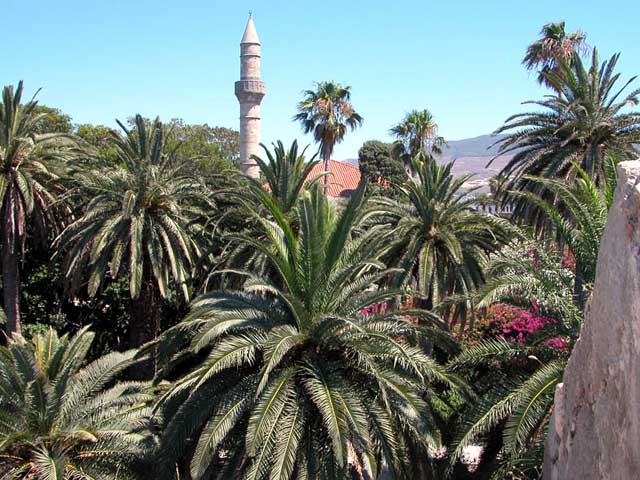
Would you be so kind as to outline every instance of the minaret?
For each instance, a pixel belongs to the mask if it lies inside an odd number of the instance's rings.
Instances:
[[[260,104],[266,92],[265,84],[261,80],[261,46],[251,14],[250,15],[240,44],[241,56],[241,73],[240,80],[235,83],[235,94],[240,104],[240,168],[245,175],[254,178],[259,177],[259,169],[256,163],[251,159],[251,155],[259,155],[260,131]]]

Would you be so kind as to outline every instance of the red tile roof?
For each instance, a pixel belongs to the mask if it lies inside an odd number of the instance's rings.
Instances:
[[[357,187],[360,181],[361,175],[358,167],[348,163],[334,160],[330,160],[328,169],[329,173],[328,177],[329,185],[327,194],[332,197],[349,197]],[[320,161],[311,171],[308,178],[312,178],[317,175],[324,172],[324,162]],[[318,181],[323,183],[323,178]]]

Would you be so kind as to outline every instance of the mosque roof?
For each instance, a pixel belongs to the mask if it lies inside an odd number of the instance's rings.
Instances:
[[[329,186],[327,194],[331,197],[341,197],[345,198],[350,196],[357,187],[360,181],[361,176],[359,168],[349,163],[335,160],[330,160],[328,169],[329,173]],[[324,162],[321,161],[310,171],[309,178],[313,177],[324,172]],[[319,181],[322,182],[321,178]]]

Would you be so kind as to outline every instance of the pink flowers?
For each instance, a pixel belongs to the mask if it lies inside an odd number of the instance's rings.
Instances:
[[[373,304],[359,311],[359,314],[363,316],[367,316],[371,314],[380,313],[381,313],[385,312],[387,308],[387,304],[384,302],[379,303]]]
[[[500,335],[507,339],[523,344],[527,342],[531,336],[546,326],[556,322],[554,318],[547,317],[541,314],[537,303],[534,299],[532,302],[532,311],[529,311],[503,304],[494,305],[489,313],[490,317],[489,324],[496,335]]]

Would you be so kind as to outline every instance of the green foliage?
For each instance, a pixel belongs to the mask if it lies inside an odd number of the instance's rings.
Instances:
[[[6,346],[0,347],[0,473],[6,479],[54,479],[135,478],[135,467],[153,446],[153,439],[148,430],[151,413],[150,405],[153,396],[148,384],[129,382],[113,383],[124,370],[134,364],[134,351],[108,354],[88,364],[85,359],[95,335],[82,328],[74,337],[59,336],[52,330],[35,336],[30,344],[20,336],[14,336]]]
[[[71,134],[74,128],[69,115],[62,113],[60,109],[40,105],[36,105],[33,112],[40,117],[37,123],[36,129],[39,134],[54,133],[60,133]]]
[[[75,198],[85,202],[84,215],[67,227],[55,243],[59,246],[67,249],[65,273],[77,285],[87,268],[89,272],[88,290],[90,295],[96,294],[107,273],[111,278],[118,278],[124,271],[128,277],[131,298],[139,297],[142,285],[150,279],[142,277],[146,267],[151,272],[153,281],[162,297],[168,296],[170,278],[174,281],[188,300],[189,294],[187,280],[200,251],[190,222],[203,215],[201,205],[207,202],[206,189],[187,168],[188,164],[177,157],[175,149],[167,149],[164,126],[157,119],[149,126],[137,115],[135,130],[128,130],[123,126],[125,138],[113,134],[112,141],[118,152],[119,164],[99,171],[89,171],[76,177]]]
[[[398,187],[406,180],[407,174],[402,162],[392,156],[392,145],[378,141],[373,140],[365,142],[358,152],[358,162],[361,174],[369,182],[369,195],[379,194],[396,198],[399,196]]]
[[[344,87],[336,82],[316,82],[316,90],[305,90],[303,100],[299,102],[297,107],[298,113],[292,118],[301,124],[304,133],[312,133],[315,141],[319,144],[319,154],[324,163],[325,171],[328,171],[328,163],[333,152],[334,146],[342,141],[348,130],[353,130],[363,124],[363,117],[356,112],[351,102],[351,92],[350,87]],[[329,179],[325,175],[324,180],[325,194],[327,190]]]
[[[521,195],[538,208],[554,229],[556,234],[567,246],[575,259],[575,284],[574,288],[575,300],[579,308],[584,308],[589,287],[595,280],[596,266],[600,242],[606,223],[608,210],[611,205],[616,184],[615,163],[609,158],[609,167],[605,168],[602,189],[599,189],[595,182],[579,166],[575,166],[577,177],[573,184],[567,185],[565,181],[544,178],[526,177],[529,181],[541,184],[554,196],[556,202],[541,199],[530,192],[523,192]]]
[[[576,53],[580,53],[587,50],[586,41],[586,34],[579,30],[569,34],[565,34],[565,21],[548,23],[542,27],[540,34],[541,38],[528,46],[525,56],[522,61],[527,70],[538,69],[538,83],[553,87],[546,75],[552,72],[559,73],[561,69],[560,64],[563,62],[570,62]]]
[[[185,321],[165,333],[159,349],[167,354],[186,342],[182,355],[196,355],[197,363],[173,385],[161,400],[161,410],[167,421],[161,447],[161,470],[167,476],[176,469],[171,465],[190,449],[190,470],[192,478],[212,478],[215,471],[233,478],[342,478],[346,475],[348,458],[373,479],[384,464],[401,477],[429,466],[431,449],[438,446],[440,437],[428,399],[436,396],[435,384],[457,388],[458,382],[422,350],[421,345],[443,326],[437,318],[425,311],[402,312],[391,309],[384,313],[364,315],[359,312],[370,305],[393,298],[398,291],[369,288],[390,273],[380,261],[380,236],[374,231],[364,236],[354,236],[353,224],[365,191],[361,185],[342,214],[337,214],[317,188],[298,203],[299,225],[296,232],[275,203],[264,197],[272,219],[259,218],[266,238],[259,241],[250,236],[237,236],[237,241],[245,242],[266,256],[275,273],[272,279],[259,278],[249,273],[241,291],[217,291],[196,298]],[[429,327],[406,322],[403,314],[421,316]]]
[[[262,175],[256,180],[238,174],[232,177],[229,185],[218,189],[213,196],[220,210],[211,216],[217,219],[213,236],[221,241],[214,242],[207,255],[208,274],[203,283],[206,291],[214,285],[220,286],[233,284],[233,275],[226,275],[219,270],[232,270],[239,268],[250,270],[257,275],[267,275],[266,258],[252,247],[243,243],[228,245],[227,236],[241,233],[250,235],[257,239],[265,238],[256,219],[263,215],[268,216],[269,212],[264,205],[273,203],[291,222],[296,222],[296,206],[308,188],[315,184],[325,174],[319,174],[310,179],[310,172],[318,162],[315,155],[307,163],[304,155],[306,148],[301,153],[295,140],[287,151],[280,140],[271,151],[262,145],[266,158],[254,157]]]
[[[450,459],[453,463],[459,459],[465,447],[478,443],[483,437],[496,428],[503,427],[502,468],[495,472],[495,478],[513,478],[505,473],[520,470],[529,478],[538,478],[542,457],[538,456],[546,436],[546,429],[552,406],[556,386],[561,382],[565,365],[565,361],[557,360],[541,366],[531,375],[512,379],[506,386],[494,389],[478,403],[474,405],[473,411],[464,424],[461,435],[455,441]],[[478,354],[486,356],[486,350],[492,347],[496,356],[504,355],[503,349],[513,349],[513,346],[481,344],[464,353],[468,358]]]
[[[22,105],[23,82],[20,82],[15,90],[13,86],[5,86],[2,93],[2,103],[0,107],[0,221],[2,228],[3,285],[8,334],[20,330],[19,295],[19,274],[18,259],[24,249],[27,229],[46,239],[50,229],[57,225],[56,195],[60,186],[60,177],[66,160],[73,156],[75,144],[66,133],[41,133],[48,113],[38,113],[38,105],[34,99]]]
[[[414,159],[414,168],[418,178],[411,178],[402,186],[403,198],[402,202],[386,198],[375,198],[365,214],[368,223],[387,226],[387,236],[393,247],[390,253],[395,265],[400,269],[396,277],[397,284],[403,286],[408,285],[412,275],[417,279],[417,288],[432,306],[446,297],[453,294],[471,292],[483,284],[485,277],[483,268],[489,254],[509,242],[511,229],[507,221],[495,216],[478,212],[473,209],[474,198],[462,195],[461,188],[469,177],[454,178],[451,172],[453,164],[439,166],[434,161],[424,162]]]
[[[92,330],[99,333],[93,344],[88,356],[92,359],[112,351],[121,350],[126,346],[126,334],[129,322],[129,293],[126,278],[109,282],[99,296],[89,297],[82,291],[70,297],[64,289],[64,276],[60,259],[50,259],[51,253],[49,249],[37,249],[28,245],[22,269],[21,294],[21,307],[24,318],[22,333],[28,340],[38,333],[43,333],[52,328],[60,333],[73,333],[90,324]]]
[[[621,160],[636,159],[638,154],[633,144],[640,142],[640,113],[624,111],[627,107],[638,105],[640,89],[625,93],[625,89],[633,82],[634,77],[619,88],[616,85],[621,75],[615,72],[619,54],[600,64],[595,48],[591,60],[591,66],[587,69],[579,56],[574,56],[572,63],[560,62],[561,73],[551,72],[544,75],[559,94],[547,96],[543,101],[526,102],[541,108],[536,112],[518,114],[511,117],[495,133],[510,132],[507,136],[499,140],[499,154],[514,154],[500,173],[507,177],[504,186],[505,191],[523,191],[553,201],[552,196],[543,183],[532,180],[531,176],[565,180],[572,183],[578,174],[577,165],[598,185],[602,185],[607,177],[608,157],[614,156]],[[527,219],[537,218],[530,202],[508,194],[504,198],[504,203],[513,203],[515,217]]]
[[[319,163],[315,155],[307,163],[304,156],[306,147],[299,155],[297,141],[294,141],[287,152],[279,140],[273,147],[273,154],[263,144],[262,146],[266,156],[266,161],[259,157],[253,156],[260,170],[261,176],[265,182],[265,186],[259,181],[251,179],[253,195],[258,199],[263,196],[266,188],[271,198],[282,212],[286,214],[292,211],[297,204],[304,190],[315,183],[323,174],[318,175],[313,178],[308,178],[313,168]]]
[[[524,241],[510,245],[491,257],[486,269],[487,281],[477,294],[477,307],[484,307],[496,302],[503,302],[526,308],[530,306],[532,298],[549,315],[566,323],[567,328],[576,328],[581,320],[582,311],[574,305],[573,290],[576,275],[572,270],[563,266],[561,257],[551,248],[529,237],[523,231]]]
[[[116,134],[114,130],[102,125],[82,124],[76,126],[75,134],[96,150],[96,156],[110,164],[116,163],[118,158],[118,153],[112,142],[113,135]]]
[[[390,133],[398,139],[393,146],[393,156],[403,162],[409,169],[413,169],[413,161],[416,157],[421,161],[425,162],[433,159],[433,154],[442,154],[442,148],[448,144],[443,137],[438,135],[438,125],[435,121],[434,117],[430,111],[426,109],[421,111],[413,110],[407,114],[401,122],[391,128]]]
[[[204,172],[209,171],[219,171],[229,167],[238,162],[239,158],[239,132],[225,127],[212,127],[206,124],[187,124],[181,119],[172,119],[168,124],[167,139],[170,148],[180,145],[180,155],[189,160],[198,164],[198,168]]]
[[[582,310],[576,306],[573,296],[575,274],[563,265],[560,256],[551,248],[527,237],[526,232],[522,232],[519,241],[492,255],[486,269],[487,280],[474,299],[478,307],[486,307],[500,301],[530,309],[532,302],[545,315],[555,320],[536,332],[526,344],[497,337],[482,339],[467,347],[449,363],[449,368],[476,384],[480,400],[470,405],[459,429],[450,460],[453,467],[466,446],[473,444],[489,445],[492,437],[497,434],[502,437],[498,449],[487,448],[490,453],[501,459],[500,465],[492,467],[495,478],[511,479],[514,471],[524,478],[538,478],[541,468],[543,446],[548,422],[551,412],[555,387],[561,381],[567,357],[579,333],[582,320]],[[549,348],[546,342],[559,337],[565,339],[562,349]],[[485,462],[492,463],[490,458],[485,458]]]
[[[595,48],[588,67],[579,54],[586,50],[584,33],[565,34],[564,23],[547,24],[522,62],[554,91],[536,105],[541,111],[512,116],[500,130],[499,153],[514,155],[490,186],[491,196],[473,198],[462,186],[470,177],[453,178],[452,165],[438,166],[433,158],[446,144],[430,111],[413,110],[391,130],[396,143],[366,142],[358,153],[363,182],[346,205],[335,206],[321,192],[310,172],[318,163],[315,154],[308,162],[295,141],[288,149],[279,141],[255,159],[263,176],[258,180],[244,178],[235,167],[239,153],[238,131],[174,119],[166,125],[136,115],[121,132],[99,125],[76,125],[59,109],[21,102],[22,86],[4,88],[0,113],[0,207],[4,302],[0,322],[17,331],[20,308],[25,313],[24,336],[13,335],[0,350],[0,477],[20,479],[137,478],[249,479],[442,478],[448,462],[454,478],[538,478],[553,394],[580,329],[585,302],[595,277],[598,249],[615,187],[615,163],[638,156],[634,145],[640,142],[640,115],[628,108],[638,105],[640,90],[626,91],[633,79],[620,87],[616,55],[600,65]],[[351,103],[351,88],[322,81],[304,93],[294,118],[317,141],[321,160],[328,161],[336,144],[363,122]],[[448,331],[460,321],[462,337],[475,316],[492,319],[461,347]],[[475,474],[459,462],[464,448],[474,444],[486,447]],[[475,210],[496,201],[514,207],[518,228],[507,219]],[[539,326],[512,332],[509,314],[494,313],[502,306]],[[126,380],[157,373],[155,387]],[[126,329],[129,345],[147,344],[140,350],[122,352]],[[184,320],[176,324],[194,293],[199,292]],[[171,327],[158,338],[161,317]],[[408,310],[400,300],[408,296],[416,300]],[[150,433],[163,428],[159,444]]]

